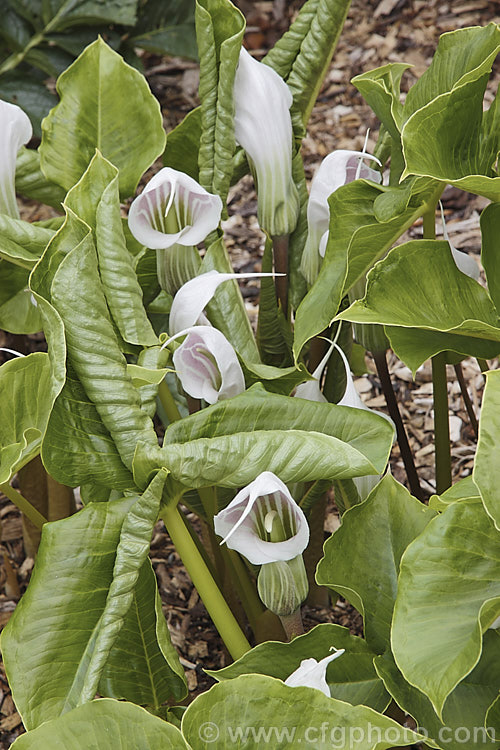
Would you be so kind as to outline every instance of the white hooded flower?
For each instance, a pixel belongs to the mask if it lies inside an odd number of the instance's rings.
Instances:
[[[175,295],[169,315],[169,330],[172,336],[179,331],[195,325],[204,325],[208,323],[203,311],[214,295],[219,285],[224,282],[232,279],[253,278],[276,275],[271,273],[223,273],[213,270],[197,276],[184,284]]]
[[[320,402],[328,402],[321,390],[320,385],[321,376],[336,343],[332,342],[326,353],[312,374],[312,380],[299,384],[296,389],[294,396],[297,397],[308,400]]]
[[[326,680],[326,673],[328,665],[334,660],[342,655],[346,649],[335,650],[335,653],[329,655],[318,662],[315,658],[310,658],[302,660],[300,665],[285,681],[285,685],[292,687],[309,687],[317,689],[324,693],[327,697],[331,697],[330,689]]]
[[[379,160],[365,151],[336,150],[323,159],[312,181],[307,211],[308,227],[308,233],[302,259],[301,271],[309,283],[314,283],[318,274],[322,258],[325,254],[328,238],[330,217],[328,199],[330,195],[340,187],[357,179],[367,179],[380,183],[382,178],[379,172],[365,165],[362,159],[370,159],[380,164]]]
[[[16,161],[18,150],[32,138],[32,126],[28,117],[21,108],[16,105],[0,100],[0,139],[2,151],[0,158],[0,213],[4,213],[14,218],[19,218],[19,211],[17,206],[15,190],[15,181]]]
[[[272,472],[264,471],[255,480],[240,491],[227,507],[214,517],[215,532],[223,538],[228,547],[237,551],[255,565],[263,565],[275,562],[292,560],[302,554],[309,541],[309,528],[304,513],[294,500],[285,484]],[[270,541],[275,527],[279,527],[279,536],[284,541]]]
[[[257,184],[258,204],[258,217],[260,226],[272,236],[287,235],[295,229],[300,209],[298,192],[292,177],[292,154],[293,136],[290,109],[293,99],[287,84],[272,68],[256,60],[242,47],[235,77],[234,92],[235,115],[234,122],[236,142],[245,150]]]
[[[223,334],[217,329],[210,326],[201,325],[188,328],[180,331],[163,344],[163,348],[173,340],[185,335],[184,341],[175,351],[173,355],[173,362],[175,370],[184,390],[192,397],[205,400],[208,404],[213,404],[220,400],[231,398],[245,391],[245,379],[236,352]]]
[[[180,171],[166,167],[161,170],[151,179],[142,192],[131,204],[128,220],[130,230],[137,241],[151,249],[167,249],[177,244],[185,246],[195,246],[206,238],[219,224],[222,208],[222,202],[219,196],[209,193],[191,177]]]
[[[460,271],[474,280],[478,281],[480,276],[480,271],[478,265],[473,258],[463,251],[460,251],[451,244],[447,230],[442,202],[439,201],[440,206],[444,240],[448,242],[454,260],[457,267]]]

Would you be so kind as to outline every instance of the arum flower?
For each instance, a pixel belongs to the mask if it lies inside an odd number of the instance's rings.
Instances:
[[[309,529],[304,513],[294,500],[285,484],[272,472],[264,471],[257,478],[238,493],[228,506],[214,517],[215,533],[222,537],[228,547],[240,553],[256,566],[273,562],[291,560],[303,552],[309,542]],[[280,535],[281,541],[272,540]]]
[[[292,154],[293,136],[290,109],[293,99],[288,86],[272,68],[256,60],[242,47],[234,85],[234,100],[235,112],[234,123],[236,140],[245,151],[256,182],[258,198],[258,218],[260,226],[272,236],[288,235],[294,230],[297,223],[300,207],[298,192],[292,177]]]
[[[443,237],[449,244],[453,258],[457,267],[461,272],[477,281],[479,280],[480,272],[477,263],[465,252],[458,250],[451,244],[447,230],[445,220],[443,206],[441,201],[439,201],[441,213],[443,232]]]
[[[312,374],[313,379],[297,386],[295,392],[294,396],[297,397],[308,400],[320,402],[327,402],[327,400],[320,388],[320,382],[323,371],[336,343],[332,342],[326,353]]]
[[[172,294],[188,279],[197,274],[199,263],[199,256],[194,246],[204,240],[211,231],[215,230],[219,223],[222,209],[222,202],[219,196],[208,193],[201,185],[188,175],[171,168],[164,168],[155,175],[142,192],[133,202],[130,208],[128,220],[130,231],[137,241],[149,248],[157,250],[157,265],[159,282],[163,289]]]
[[[172,340],[185,335],[185,339],[173,354],[173,363],[177,374],[184,390],[193,398],[202,399],[211,404],[237,395],[245,390],[245,383],[244,376],[235,351],[224,335],[218,330],[210,326],[194,326],[178,332],[165,343],[163,347],[167,346]]]
[[[310,658],[302,660],[300,665],[285,681],[285,685],[292,687],[309,687],[317,689],[324,693],[327,697],[331,697],[330,689],[326,680],[326,673],[328,665],[334,660],[342,655],[346,649],[334,649],[335,653],[329,655],[318,662],[315,658]]]
[[[364,150],[360,152],[349,150],[336,150],[324,158],[312,181],[307,211],[308,227],[308,233],[302,258],[301,271],[307,281],[311,284],[315,281],[319,272],[321,261],[325,254],[328,238],[330,217],[328,199],[331,194],[340,187],[359,178],[371,180],[380,184],[382,179],[381,174],[363,163],[363,159],[369,159],[381,164],[377,158],[369,154]]]
[[[227,280],[246,278],[255,278],[265,276],[275,276],[271,273],[221,273],[214,270],[199,275],[188,281],[179,289],[174,298],[170,312],[169,321],[169,330],[172,336],[179,331],[195,325],[204,325],[208,323],[203,311],[214,295],[219,285]]]
[[[0,100],[0,139],[2,151],[0,161],[0,212],[19,219],[19,211],[17,206],[15,190],[15,181],[16,161],[18,150],[32,138],[32,126],[28,117],[21,108],[16,105]]]

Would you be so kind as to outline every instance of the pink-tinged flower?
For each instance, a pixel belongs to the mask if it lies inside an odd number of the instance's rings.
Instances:
[[[292,687],[309,687],[317,689],[324,693],[327,697],[331,697],[330,689],[326,680],[326,673],[328,665],[334,660],[343,655],[346,649],[334,649],[335,653],[329,655],[318,662],[315,658],[310,658],[302,660],[300,665],[285,681],[285,685]]]
[[[301,272],[310,284],[314,283],[319,272],[321,261],[325,254],[328,238],[330,217],[328,199],[330,195],[340,187],[357,179],[366,179],[380,183],[382,178],[379,172],[363,164],[364,159],[375,161],[380,164],[379,160],[365,151],[360,152],[349,150],[336,150],[323,159],[312,181],[307,211],[308,227],[308,232],[301,263]]]
[[[236,352],[223,334],[216,328],[201,325],[191,327],[177,333],[164,343],[163,347],[167,346],[171,341],[185,335],[185,339],[173,354],[173,362],[175,370],[185,392],[194,398],[203,399],[209,404],[213,404],[221,400],[232,398],[245,390],[245,379]]]
[[[224,282],[232,279],[255,278],[266,276],[276,276],[271,273],[221,273],[213,270],[197,276],[187,282],[177,291],[172,304],[169,317],[169,331],[172,336],[179,331],[195,325],[204,325],[208,323],[203,311],[214,295],[219,285]]]
[[[0,162],[0,213],[4,213],[14,218],[19,218],[19,212],[16,200],[15,183],[16,160],[19,149],[32,138],[32,126],[28,117],[21,108],[16,105],[0,100],[0,141],[1,145]]]
[[[180,171],[168,167],[162,169],[151,179],[142,192],[131,204],[128,220],[130,230],[137,241],[151,249],[167,249],[175,245],[194,246],[204,240],[219,224],[222,208],[222,202],[219,196],[209,193],[191,177]]]
[[[227,507],[214,517],[214,525],[215,531],[231,549],[236,550],[256,566],[275,562],[292,560],[302,554],[309,541],[309,528],[304,513],[294,500],[285,484],[272,472],[264,471],[255,480],[240,491]],[[282,541],[270,541],[277,537]]]
[[[292,177],[292,156],[293,136],[290,109],[293,99],[287,84],[272,68],[256,60],[242,47],[234,82],[235,138],[245,151],[256,182],[258,201],[258,218],[260,226],[272,236],[287,235],[293,231],[297,223],[300,207],[298,192]]]

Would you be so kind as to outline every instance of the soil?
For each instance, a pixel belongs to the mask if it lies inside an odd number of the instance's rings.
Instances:
[[[340,42],[310,120],[303,148],[307,176],[309,180],[323,157],[336,148],[362,149],[367,128],[371,128],[367,150],[374,146],[379,124],[350,81],[353,76],[388,62],[408,62],[414,66],[403,76],[404,91],[424,72],[431,60],[440,34],[460,27],[499,22],[500,0],[465,0],[461,3],[442,0],[354,0]],[[202,669],[224,667],[229,658],[161,523],[156,526],[150,551],[172,640],[186,672],[191,697],[208,688],[213,682]],[[419,369],[413,381],[410,370],[390,354],[389,366],[425,494],[434,492],[434,462],[431,371],[429,362]],[[147,54],[143,61],[150,86],[162,104],[167,131],[174,127],[197,102],[198,66],[179,58],[160,58]],[[1,548],[4,563],[0,565],[0,628],[8,621],[29,580],[34,560],[24,554],[20,513],[7,499],[0,496]],[[256,221],[256,198],[250,176],[231,189],[226,233],[235,271],[258,270],[263,251],[263,238]],[[259,58],[271,46],[294,17],[302,3],[266,0],[259,2],[240,0],[238,4],[247,16],[246,46]],[[448,187],[443,197],[448,232],[454,245],[478,257],[481,244],[478,216],[486,201]],[[454,481],[471,473],[477,443],[452,368],[447,368]],[[341,599],[334,608],[304,607],[306,629],[326,620],[349,627],[354,634],[362,634],[361,616]],[[3,670],[0,665],[0,748],[7,748],[23,730]],[[373,364],[368,360],[369,373],[355,380],[359,393],[369,407],[385,410],[385,402]],[[465,380],[475,413],[479,415],[484,380],[474,359],[462,362]],[[21,217],[31,221],[51,216],[52,211],[30,201],[21,201]],[[250,318],[255,319],[258,304],[257,287],[251,281],[242,288]],[[391,469],[396,478],[405,483],[406,477],[397,445],[391,455]],[[332,504],[326,519],[325,535],[338,527],[338,516]],[[45,348],[42,335],[27,337],[28,352]],[[500,66],[497,61],[487,95],[491,101],[500,77]],[[0,332],[0,346],[20,347],[24,342]],[[407,237],[422,237],[422,227],[416,224]]]

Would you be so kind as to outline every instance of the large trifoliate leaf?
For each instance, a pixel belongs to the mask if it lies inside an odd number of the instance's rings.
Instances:
[[[207,191],[220,195],[224,203],[226,198],[233,168],[232,158],[235,150],[233,92],[235,75],[245,26],[245,19],[239,10],[228,0],[196,0],[196,31],[200,63],[200,76],[199,95],[201,103],[201,133],[199,151],[199,182]]]
[[[396,746],[408,746],[418,740],[418,735],[366,706],[355,706],[325,696],[320,690],[304,687],[289,687],[277,679],[261,675],[243,675],[238,678],[220,683],[196,698],[184,714],[181,725],[182,733],[194,750],[208,750],[216,744],[220,747],[237,747],[241,750],[250,750],[267,744],[275,750],[299,750],[307,744],[314,746],[315,750],[331,750],[335,745],[363,750],[384,750]]]
[[[500,30],[497,24],[492,23],[485,27],[474,27],[462,29],[442,35],[431,66],[408,93],[403,112],[405,121],[401,131],[403,150],[406,166],[403,176],[410,174],[428,176],[487,197],[495,201],[500,200],[500,180],[494,168],[500,146],[498,104],[496,98],[489,110],[483,113],[483,97],[493,63],[500,49]]]
[[[379,653],[385,651],[389,645],[392,614],[398,586],[399,562],[408,544],[423,531],[435,513],[410,495],[404,487],[387,474],[364,502],[351,508],[343,514],[341,527],[325,542],[324,557],[319,563],[316,577],[319,584],[328,586],[349,600],[364,617],[366,638],[369,645]],[[368,548],[371,555],[365,555]]]
[[[61,100],[44,121],[42,142],[40,149],[42,170],[48,179],[68,190],[77,182],[85,171],[97,148],[119,171],[119,193],[122,198],[132,195],[142,174],[164,150],[165,136],[159,104],[152,94],[143,76],[124,62],[122,58],[100,38],[84,50],[83,54],[58,78],[58,90]]]
[[[176,727],[154,716],[139,706],[104,698],[78,707],[58,718],[45,722],[42,726],[19,737],[12,746],[16,750],[90,750],[110,750],[110,736],[114,750],[188,750],[189,747]]]
[[[285,79],[293,95],[294,107],[300,114],[305,125],[307,123],[338,41],[350,6],[350,0],[310,0],[304,4],[290,28],[264,58],[264,62],[277,71],[281,77]]]
[[[46,353],[39,352],[11,360],[0,367],[0,401],[2,405],[2,418],[0,422],[0,484],[10,481],[16,471],[27,463],[40,452],[41,440],[45,430],[51,406],[51,386],[50,379],[51,371],[49,359]]]
[[[374,654],[363,639],[350,634],[347,629],[335,624],[325,623],[317,626],[304,635],[294,638],[291,643],[266,642],[258,645],[228,667],[208,673],[219,681],[231,680],[243,674],[262,674],[284,680],[298,668],[303,659],[314,658],[318,661],[329,655],[332,646],[338,649],[345,649],[346,653],[328,665],[326,679],[330,689],[331,697],[356,705],[362,704],[384,713],[390,699],[375,671],[373,665]]]
[[[139,697],[156,706],[169,698],[181,699],[185,692],[182,671],[170,642],[157,598],[151,595],[154,584],[154,575],[144,553],[149,547],[152,523],[159,500],[153,491],[154,485],[140,499],[134,496],[112,502],[91,504],[70,518],[45,525],[35,568],[29,587],[2,635],[2,650],[15,702],[27,728],[31,729],[91,699],[97,690],[133,700]],[[120,662],[123,669],[111,672],[105,666],[108,659],[110,666]]]
[[[377,200],[386,194],[382,187],[362,181],[355,181],[336,190],[330,197],[330,233],[325,255],[318,278],[301,303],[297,311],[295,325],[294,353],[296,358],[307,341],[327,328],[335,317],[343,295],[360,279],[397,239],[427,208],[438,195],[440,188],[432,181],[414,182],[402,206],[392,206],[390,216],[377,217]]]
[[[419,732],[428,734],[431,739],[427,744],[446,750],[463,750],[465,742],[471,741],[475,750],[496,750],[498,743],[489,737],[486,727],[495,731],[494,723],[488,719],[487,712],[492,702],[498,694],[498,686],[500,682],[500,635],[494,631],[488,631],[484,638],[481,659],[473,670],[455,689],[448,697],[443,710],[443,722],[438,718],[429,700],[424,694],[404,680],[389,652],[381,656],[375,658],[374,665],[389,691],[402,710],[411,715],[417,723]]]
[[[130,468],[137,441],[143,440],[147,443],[158,445],[151,418],[141,409],[140,397],[127,372],[126,361],[120,350],[115,332],[110,319],[97,263],[97,256],[89,228],[87,236],[62,259],[52,281],[52,303],[64,321],[68,355],[89,399],[93,402],[105,426],[111,435],[124,464]]]
[[[98,256],[99,271],[106,300],[115,324],[124,340],[133,344],[145,346],[154,346],[158,340],[147,317],[142,300],[142,291],[133,267],[133,259],[127,248],[124,232],[122,226],[118,188],[119,171],[97,150],[86,171],[78,183],[71,189],[66,198],[65,205],[92,228]]]
[[[428,240],[415,240],[396,247],[369,272],[365,297],[352,305],[337,317],[354,322],[383,324],[393,347],[400,358],[414,370],[428,358],[441,351],[450,350],[467,355],[488,358],[495,356],[500,350],[500,330],[497,312],[486,290],[478,283],[458,270],[447,242]]]
[[[427,695],[440,717],[447,697],[461,680],[475,667],[481,656],[482,634],[500,614],[500,578],[499,533],[479,502],[464,500],[453,504],[441,515],[435,518],[422,533],[408,548],[402,558],[398,594],[395,605],[392,632],[392,649],[398,666],[407,681]]]
[[[479,438],[476,458],[473,475],[475,484],[478,488],[485,508],[500,531],[500,500],[498,490],[498,449],[500,438],[500,382],[499,377],[500,371],[489,371],[484,393],[479,432]]]

